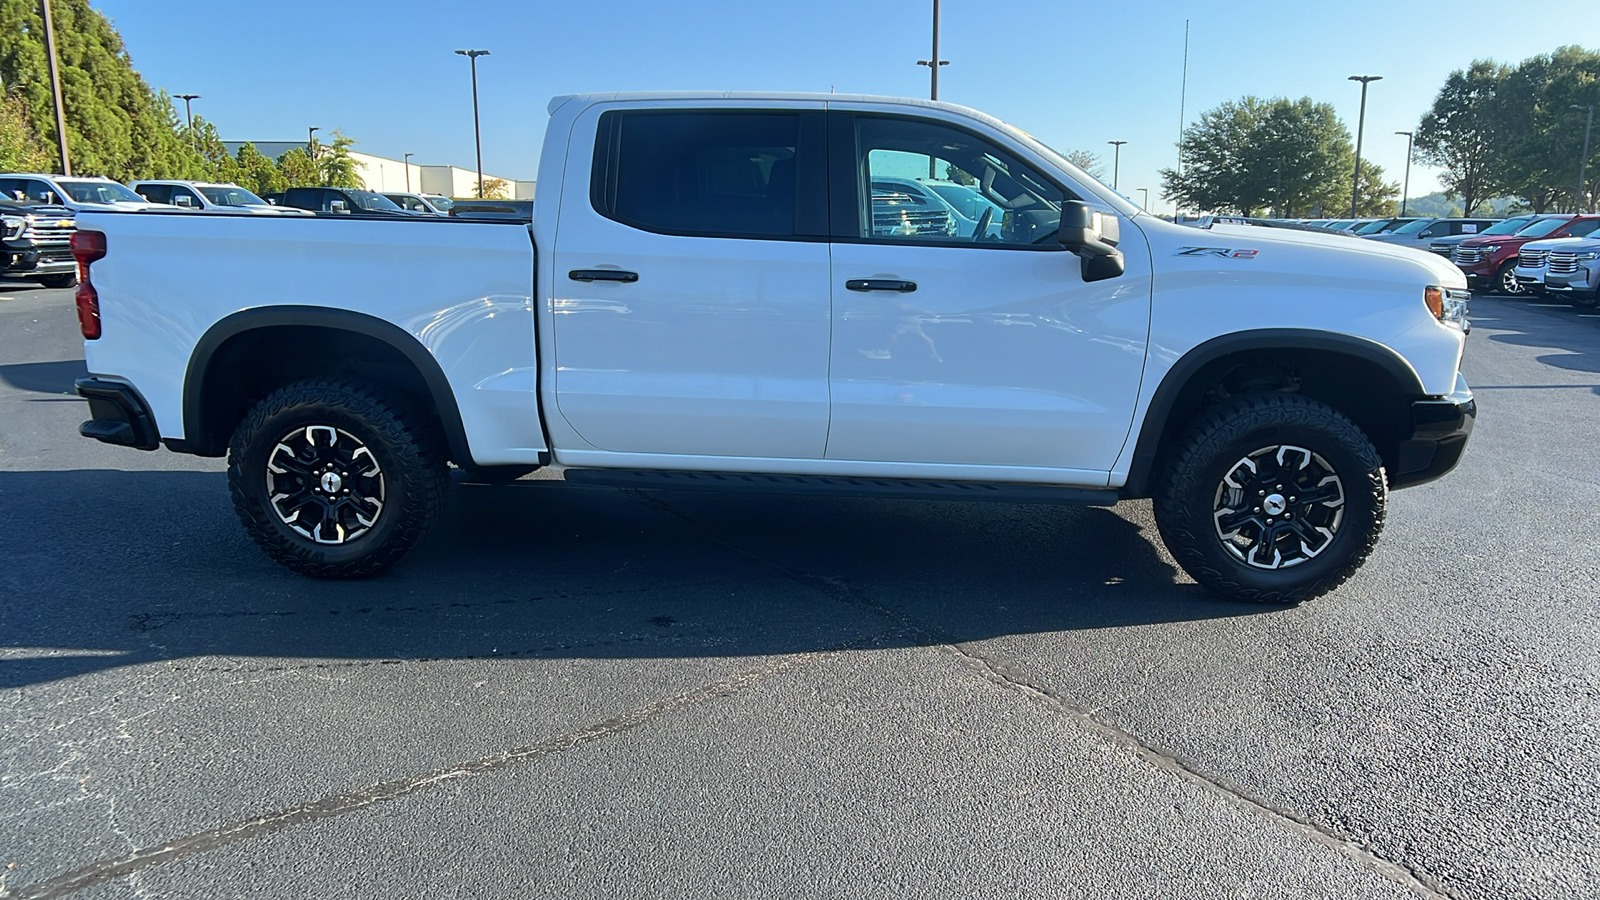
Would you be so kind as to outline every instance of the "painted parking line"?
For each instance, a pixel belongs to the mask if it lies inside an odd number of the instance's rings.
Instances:
[[[1526,304],[1530,307],[1535,308],[1565,308],[1570,306],[1570,304],[1564,303],[1544,303],[1540,304]]]

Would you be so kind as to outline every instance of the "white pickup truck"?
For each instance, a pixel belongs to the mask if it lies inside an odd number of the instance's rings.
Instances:
[[[1298,602],[1336,587],[1364,561],[1381,531],[1388,490],[1435,479],[1458,463],[1477,410],[1458,368],[1465,340],[1466,282],[1456,266],[1424,252],[1302,232],[1244,226],[1182,227],[1148,215],[1018,128],[950,103],[837,95],[656,93],[565,96],[552,101],[533,224],[420,218],[192,216],[145,212],[81,214],[74,248],[83,276],[77,302],[90,376],[77,384],[93,415],[80,432],[108,443],[228,458],[231,493],[244,527],[274,560],[309,576],[371,575],[397,562],[439,516],[452,464],[492,478],[557,465],[569,481],[646,487],[835,492],[914,498],[1096,503],[1152,496],[1163,541],[1193,578],[1225,596],[1270,603]],[[992,205],[972,228],[958,228],[936,208],[904,207],[870,185],[881,176],[970,185]]]

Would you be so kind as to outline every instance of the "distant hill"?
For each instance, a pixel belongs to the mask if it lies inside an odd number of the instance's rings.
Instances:
[[[1406,202],[1406,211],[1408,215],[1447,217],[1458,217],[1464,215],[1459,200],[1448,197],[1444,192],[1435,192],[1424,196],[1409,198]],[[1486,211],[1483,205],[1479,207],[1478,214],[1499,217],[1507,214],[1508,208],[1517,204],[1517,199],[1508,197],[1502,197],[1488,201]]]

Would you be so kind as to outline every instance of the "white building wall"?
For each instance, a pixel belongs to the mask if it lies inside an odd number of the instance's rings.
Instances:
[[[356,163],[356,173],[366,189],[381,192],[407,191],[407,174],[411,192],[440,194],[456,198],[470,198],[476,196],[476,171],[447,165],[421,165],[350,150],[350,156]],[[274,159],[293,149],[306,149],[305,142],[277,141],[252,142],[260,153]],[[533,199],[535,182],[501,178],[510,186],[512,199]],[[234,156],[245,141],[225,141],[224,145]],[[500,177],[485,172],[485,180]]]

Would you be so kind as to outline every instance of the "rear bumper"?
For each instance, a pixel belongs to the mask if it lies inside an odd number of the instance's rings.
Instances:
[[[131,386],[115,382],[104,381],[94,377],[78,378],[75,383],[76,392],[89,401],[91,419],[82,423],[79,429],[80,435],[111,444],[152,451],[159,446],[159,434],[147,405]]]
[[[1458,373],[1454,390],[1446,397],[1417,401],[1412,404],[1410,436],[1400,442],[1395,470],[1389,477],[1389,488],[1397,489],[1425,483],[1439,478],[1451,471],[1460,461],[1473,428],[1477,411],[1475,399],[1463,376]]]

